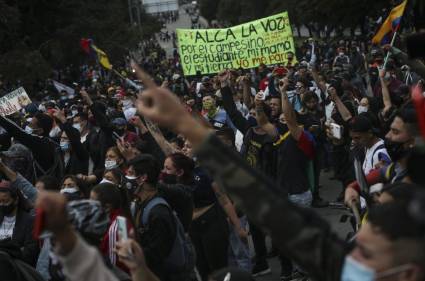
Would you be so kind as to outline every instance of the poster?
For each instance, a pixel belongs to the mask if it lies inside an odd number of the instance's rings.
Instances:
[[[270,65],[277,64],[285,64],[287,61],[287,55],[290,51],[295,55],[295,49],[290,22],[287,11],[276,15],[224,29],[200,29],[196,30],[188,29],[177,29],[178,45],[178,49],[184,74],[188,76],[197,74],[197,72],[204,74],[217,73],[224,69],[235,69],[242,68],[247,69],[256,67],[262,64]]]
[[[31,101],[23,87],[21,87],[17,89],[0,98],[0,113],[3,117],[4,116],[10,115],[18,111],[27,106],[27,105],[31,103]]]

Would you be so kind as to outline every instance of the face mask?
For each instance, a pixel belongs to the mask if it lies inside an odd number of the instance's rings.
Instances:
[[[32,128],[27,125],[25,128],[25,132],[29,134],[33,134],[33,130],[34,131]]]
[[[123,136],[125,132],[125,129],[116,129],[114,130],[119,136]]]
[[[160,179],[163,183],[168,184],[176,184],[177,182],[177,176],[172,174],[162,173],[160,175]]]
[[[106,160],[105,163],[105,169],[108,170],[113,169],[118,167],[118,165],[116,161],[114,160]]]
[[[115,184],[115,183],[105,178],[103,178],[101,182],[99,184],[105,183],[114,184]]]
[[[344,56],[344,52],[340,52],[339,55],[340,56]]]
[[[66,152],[67,151],[70,149],[70,142],[68,141],[62,141],[64,142],[60,142],[60,146],[62,151]]]
[[[368,107],[364,106],[359,106],[357,110],[358,110],[358,114],[365,113],[363,112],[368,112]]]
[[[372,269],[358,262],[348,255],[345,259],[345,262],[343,268],[341,277],[341,281],[374,281],[375,279],[375,271]]]
[[[203,104],[203,109],[207,111],[209,111],[215,108],[215,106],[212,101],[204,101]]]
[[[385,146],[389,155],[390,156],[392,161],[397,161],[405,157],[409,154],[410,150],[405,148],[404,147],[405,142],[396,142],[385,139]]]
[[[131,181],[131,180],[135,180],[138,178],[135,176],[130,176],[126,175],[125,177],[127,177],[125,178]]]
[[[249,126],[252,127],[256,127],[258,124],[256,118],[252,116],[250,116],[247,121],[248,121]]]
[[[79,131],[80,133],[81,131],[81,127],[80,123],[75,123],[74,122],[73,127]]]
[[[38,108],[40,111],[45,112],[46,112],[46,107],[42,104],[40,104]]]
[[[66,187],[68,188],[64,188],[60,190],[60,193],[63,194],[68,193],[66,194],[71,194],[79,192],[79,190],[75,187]]]
[[[15,209],[16,207],[14,203],[10,203],[6,205],[0,205],[0,212],[5,215],[7,216],[11,214],[12,214],[12,213]]]

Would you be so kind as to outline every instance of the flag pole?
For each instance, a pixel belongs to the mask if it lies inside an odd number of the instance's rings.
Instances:
[[[390,48],[387,53],[386,57],[384,61],[383,69],[386,69],[386,66],[388,62],[391,52],[391,48],[393,47],[397,34],[398,30],[398,27],[397,29],[394,33],[391,41]]]

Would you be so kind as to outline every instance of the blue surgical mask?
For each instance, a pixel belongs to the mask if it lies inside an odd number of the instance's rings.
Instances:
[[[374,270],[366,266],[355,260],[352,257],[348,256],[345,259],[345,260],[341,276],[341,281],[374,281],[375,279],[376,274]]]
[[[61,150],[65,152],[69,150],[70,148],[70,142],[68,141],[61,141],[60,144]]]
[[[25,128],[25,132],[29,134],[32,134],[33,133],[33,129],[27,125]]]
[[[80,133],[81,131],[81,125],[79,123],[75,123],[74,122],[73,127],[79,131]]]

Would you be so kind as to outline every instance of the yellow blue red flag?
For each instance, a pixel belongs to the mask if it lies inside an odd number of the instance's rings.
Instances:
[[[373,38],[372,41],[373,44],[383,45],[388,44],[391,42],[392,36],[398,29],[400,25],[401,21],[407,2],[407,0],[404,0],[403,2],[394,8],[393,8],[388,17],[384,22],[381,27]]]

